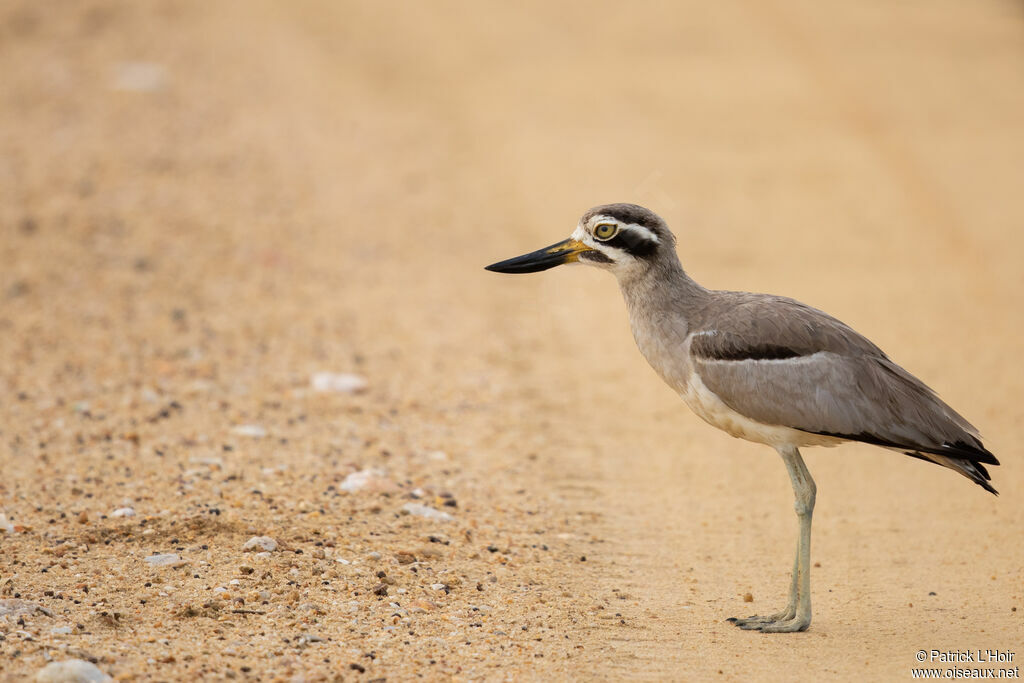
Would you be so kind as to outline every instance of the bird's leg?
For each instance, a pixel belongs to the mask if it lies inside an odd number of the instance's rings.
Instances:
[[[778,449],[787,467],[794,490],[795,500],[794,504],[799,524],[799,535],[787,608],[770,616],[754,616],[743,619],[732,618],[728,620],[740,628],[765,632],[789,632],[807,630],[811,620],[810,579],[810,547],[811,525],[816,493],[816,486],[797,448],[793,447],[784,447]]]

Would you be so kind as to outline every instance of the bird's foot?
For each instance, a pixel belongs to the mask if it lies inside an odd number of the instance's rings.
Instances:
[[[745,618],[729,618],[727,621],[744,630],[754,630],[766,633],[775,633],[805,631],[810,625],[810,616],[796,615],[797,609],[790,607],[785,610],[770,616],[762,616],[756,615]]]

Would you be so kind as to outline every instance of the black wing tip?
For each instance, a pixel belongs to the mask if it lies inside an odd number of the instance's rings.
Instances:
[[[972,444],[960,441],[955,443],[943,443],[940,449],[936,449],[935,453],[940,454],[949,455],[966,459],[976,463],[981,463],[999,466],[999,462],[994,454],[989,451],[978,441]]]
[[[990,483],[991,477],[987,469],[982,462],[965,458],[959,458],[955,461],[957,466],[955,470],[994,495],[999,496],[998,492]],[[907,453],[923,459],[927,459],[916,453]]]
[[[924,454],[929,454],[942,456],[956,463],[957,467],[950,467],[994,495],[999,496],[998,492],[989,482],[991,478],[985,465],[1000,465],[998,459],[977,440],[974,444],[961,441],[953,443],[944,443],[938,447],[925,447],[894,443],[865,432],[857,434],[840,434],[828,432],[810,432],[817,434],[889,448],[901,450],[907,455],[931,462],[936,462]]]

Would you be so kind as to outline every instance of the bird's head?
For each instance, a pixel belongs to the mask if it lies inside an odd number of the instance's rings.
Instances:
[[[645,272],[664,259],[675,259],[674,238],[664,221],[652,211],[638,205],[620,203],[599,206],[591,209],[582,216],[572,236],[568,239],[537,251],[489,265],[486,270],[507,273],[528,273],[542,271],[565,263],[579,263],[598,267],[615,273],[620,279]]]

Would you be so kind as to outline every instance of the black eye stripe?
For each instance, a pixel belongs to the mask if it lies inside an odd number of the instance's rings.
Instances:
[[[657,250],[658,242],[648,238],[640,232],[633,230],[624,229],[611,239],[602,243],[621,249],[634,256],[641,258],[651,255]]]

